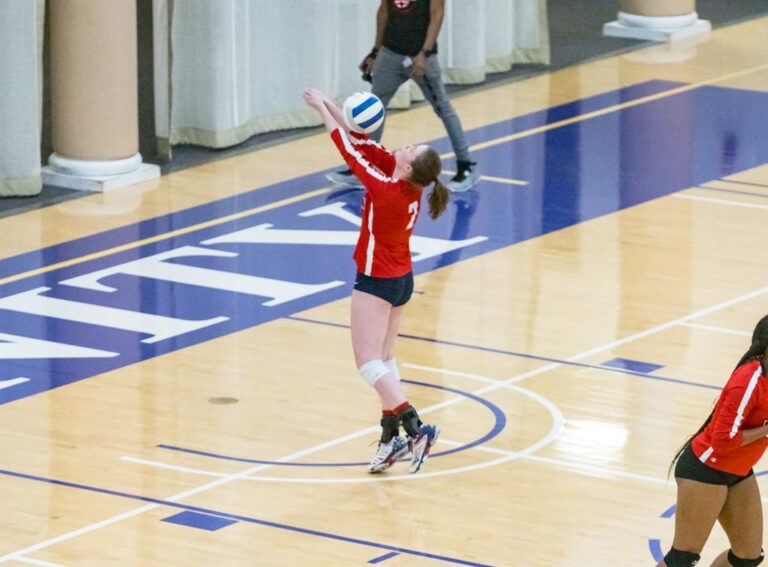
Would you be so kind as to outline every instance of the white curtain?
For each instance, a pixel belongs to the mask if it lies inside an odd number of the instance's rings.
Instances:
[[[41,139],[42,87],[42,49],[45,0],[0,0],[0,91],[0,196],[22,196],[38,194],[42,190],[40,149]]]
[[[170,44],[170,70],[157,68],[155,84],[165,84],[171,75],[168,100],[159,105],[158,123],[167,125],[160,137],[169,136],[171,144],[190,143],[218,148],[237,144],[260,132],[318,125],[317,115],[305,108],[300,94],[308,86],[317,86],[340,101],[351,92],[371,88],[360,77],[357,65],[374,43],[377,0],[179,0],[155,0],[156,52],[165,57]],[[466,84],[484,82],[487,73],[506,71],[517,62],[549,64],[546,0],[447,0],[445,18],[439,40],[439,55],[446,82]],[[421,97],[417,87],[407,82],[389,106],[402,108]]]

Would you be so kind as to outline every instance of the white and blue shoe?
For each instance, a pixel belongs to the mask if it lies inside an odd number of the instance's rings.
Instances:
[[[401,458],[407,455],[411,452],[411,444],[410,440],[403,436],[398,435],[392,438],[389,442],[385,443],[379,442],[378,450],[374,458],[369,465],[368,470],[369,473],[378,473],[389,468]]]
[[[418,472],[430,453],[432,447],[436,444],[440,431],[437,426],[424,424],[420,427],[419,434],[411,440],[412,446],[412,457],[410,471],[412,474]]]

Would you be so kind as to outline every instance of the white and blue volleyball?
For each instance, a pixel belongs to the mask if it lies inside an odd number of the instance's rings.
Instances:
[[[378,129],[382,124],[384,119],[385,111],[384,107],[380,99],[375,95],[369,92],[358,92],[349,96],[345,101],[343,105],[343,114],[349,128],[354,131],[361,133],[368,134]]]

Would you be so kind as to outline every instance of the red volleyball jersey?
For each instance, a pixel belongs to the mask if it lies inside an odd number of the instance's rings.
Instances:
[[[759,427],[768,419],[768,378],[764,376],[760,362],[755,360],[736,368],[723,389],[715,407],[711,421],[702,432],[695,436],[692,441],[692,450],[702,462],[715,469],[729,473],[744,476],[757,463],[768,446],[768,439],[763,437],[742,447],[743,430]]]
[[[403,276],[412,270],[410,247],[410,237],[419,214],[422,188],[407,181],[391,177],[395,167],[395,156],[368,136],[356,133],[349,134],[340,127],[330,133],[333,140],[351,171],[358,177],[365,187],[360,233],[354,255],[358,272],[372,277],[389,278]]]

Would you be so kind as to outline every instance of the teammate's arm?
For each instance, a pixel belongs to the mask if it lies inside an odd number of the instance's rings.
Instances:
[[[722,408],[713,424],[712,445],[717,452],[731,450],[751,443],[766,436],[766,429],[765,425],[754,428],[741,430],[740,426],[744,416],[748,415],[754,404],[756,395],[753,391],[747,401],[743,400],[746,393],[746,387],[737,387],[729,390],[722,402]]]

